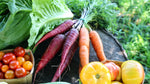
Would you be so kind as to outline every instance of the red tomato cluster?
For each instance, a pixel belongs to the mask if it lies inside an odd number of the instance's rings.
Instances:
[[[33,65],[31,61],[31,56],[25,53],[25,49],[21,47],[17,47],[11,52],[5,53],[1,51],[0,52],[0,79],[10,79],[23,77],[30,73],[30,69],[31,70]]]

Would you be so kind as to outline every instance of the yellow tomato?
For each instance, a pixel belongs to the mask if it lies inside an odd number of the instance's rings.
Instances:
[[[123,84],[121,82],[117,81],[112,81],[112,83],[110,84]]]
[[[124,84],[141,84],[144,78],[144,71],[143,66],[138,62],[133,60],[129,60],[122,63],[124,64],[121,65],[122,71],[122,79]]]
[[[82,84],[111,84],[111,76],[108,69],[105,65],[100,62],[92,62],[84,66],[80,73],[80,77]]]
[[[26,70],[31,70],[33,65],[31,61],[27,61],[23,63],[23,68]]]

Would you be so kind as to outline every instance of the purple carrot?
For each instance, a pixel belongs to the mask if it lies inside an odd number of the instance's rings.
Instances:
[[[62,47],[65,40],[65,35],[61,34],[59,34],[55,36],[51,41],[48,47],[44,53],[42,57],[40,62],[38,64],[37,68],[35,72],[34,79],[33,83],[34,83],[36,76],[39,71],[46,66],[46,65],[56,54]]]
[[[55,82],[61,75],[63,72],[67,67],[70,63],[74,55],[74,54],[78,47],[77,40],[72,46],[70,50],[69,49],[69,53],[68,53],[66,58],[63,64],[62,61],[57,69],[57,71],[56,71],[54,76],[53,77],[52,81],[50,82]]]
[[[69,32],[67,36],[66,35],[66,39],[63,46],[63,49],[61,57],[61,61],[63,64],[65,60],[69,51],[70,50],[72,45],[73,45],[73,42],[74,44],[77,39],[79,35],[79,31],[77,29],[73,28],[69,31]]]
[[[57,35],[58,34],[64,33],[66,31],[72,28],[72,26],[75,22],[75,20],[68,20],[66,21],[53,30],[49,32],[45,35],[35,44],[34,48],[36,48],[39,44],[48,39],[52,37]]]

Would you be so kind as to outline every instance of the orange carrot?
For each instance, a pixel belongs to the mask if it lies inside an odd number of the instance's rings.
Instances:
[[[88,30],[84,27],[80,29],[80,31],[79,35],[80,33],[79,38],[79,47],[80,47],[79,51],[80,65],[82,66],[79,66],[79,70],[80,68],[79,72],[82,68],[82,67],[89,63],[89,45],[90,39],[89,38],[89,34]]]
[[[84,44],[88,49],[89,47],[89,41],[90,41],[89,37],[89,33],[87,29],[87,28],[84,27],[80,29],[80,33],[78,34],[80,34],[79,39],[79,46],[83,46]]]
[[[92,45],[96,53],[98,58],[101,62],[105,62],[106,61],[106,57],[104,53],[103,46],[101,39],[99,35],[96,31],[90,31],[90,33],[89,34]]]
[[[81,46],[79,50],[80,61],[81,67],[83,67],[87,64],[89,63],[89,51],[87,47],[85,46]]]

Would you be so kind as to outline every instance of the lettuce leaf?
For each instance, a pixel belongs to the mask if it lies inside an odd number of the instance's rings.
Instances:
[[[30,47],[36,43],[43,35],[50,31],[55,27],[58,25],[59,25],[68,19],[69,19],[73,18],[73,14],[72,13],[65,3],[64,0],[33,0],[32,7],[32,13],[30,14],[32,21],[32,27],[30,31],[30,38],[28,40],[28,46]]]
[[[31,0],[9,0],[7,3],[8,6],[7,6],[10,12],[8,14],[10,13],[11,14],[7,16],[7,15],[3,18],[1,18],[2,21],[0,22],[2,23],[0,26],[0,49],[6,48],[8,46],[12,45],[14,46],[20,43],[25,40],[29,37],[29,32],[31,27],[31,23],[30,12],[32,11],[31,6],[32,8],[32,4]],[[6,1],[8,0],[4,0],[2,1]]]
[[[7,2],[8,4],[8,1],[0,0],[0,31],[2,31],[4,27],[3,27],[5,24],[9,16],[9,12]]]

